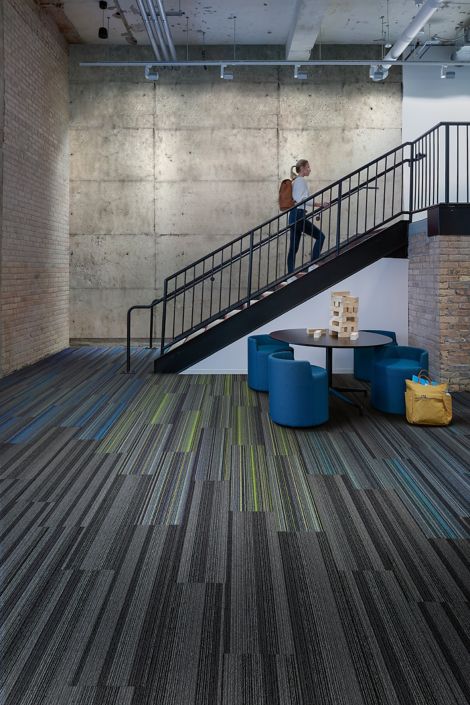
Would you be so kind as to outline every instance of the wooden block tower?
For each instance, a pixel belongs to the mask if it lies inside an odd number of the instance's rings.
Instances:
[[[359,323],[358,318],[358,311],[359,301],[358,297],[351,297],[349,291],[337,291],[331,293],[330,315],[329,330],[330,334],[339,336],[337,338],[349,338],[352,333],[357,331]]]

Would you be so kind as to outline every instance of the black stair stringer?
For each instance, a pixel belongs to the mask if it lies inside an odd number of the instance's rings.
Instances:
[[[154,373],[176,373],[184,370],[291,309],[334,285],[383,257],[406,253],[408,230],[408,220],[399,222],[348,245],[338,254],[334,253],[325,259],[319,267],[240,312],[163,355],[154,360]]]

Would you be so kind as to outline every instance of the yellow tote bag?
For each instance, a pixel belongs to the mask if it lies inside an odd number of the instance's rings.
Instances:
[[[412,424],[423,425],[448,425],[452,419],[452,400],[451,396],[448,392],[448,385],[445,383],[434,385],[406,380],[405,402],[406,406],[406,417],[408,422]],[[420,371],[419,378],[425,378],[430,382],[429,378]]]

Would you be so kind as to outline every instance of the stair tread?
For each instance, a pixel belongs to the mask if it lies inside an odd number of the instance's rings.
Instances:
[[[185,338],[185,342],[186,342],[196,337],[205,331],[203,330],[205,329],[201,328],[196,331],[192,333]]]
[[[235,309],[226,314],[224,318],[226,320],[241,312],[242,309]]]
[[[218,319],[212,322],[205,327],[205,330],[208,330],[225,321],[224,320],[223,318],[219,319]]]

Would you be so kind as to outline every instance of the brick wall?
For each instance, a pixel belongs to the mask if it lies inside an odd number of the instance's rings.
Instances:
[[[453,390],[470,391],[470,236],[445,236],[431,239],[440,239],[440,273],[438,294],[440,314],[441,377],[451,380]]]
[[[3,2],[0,2],[0,307],[1,305],[2,277],[2,244],[3,222],[3,156],[4,134],[4,70],[5,66],[4,55],[4,7]],[[0,321],[0,352],[2,349],[2,341],[3,331]],[[0,354],[0,377],[2,369],[1,354]]]
[[[430,360],[430,370],[433,377],[443,380],[450,379],[450,388],[454,391],[470,390],[470,236],[444,236],[428,237],[424,220],[422,232],[409,236],[409,343],[429,350]]]
[[[4,81],[3,204],[1,239],[0,279],[1,295],[0,374],[6,374],[66,347],[69,339],[68,211],[68,49],[52,21],[30,0],[3,0]]]

